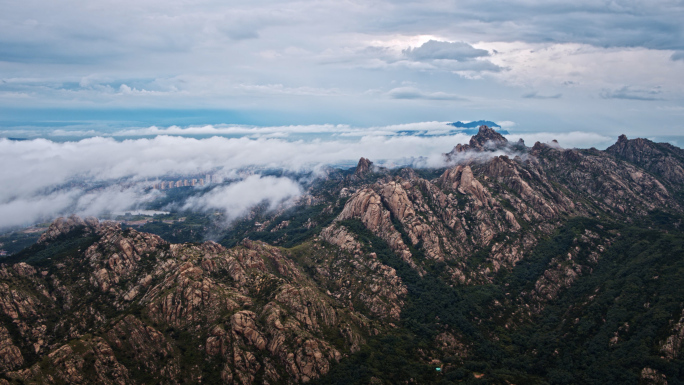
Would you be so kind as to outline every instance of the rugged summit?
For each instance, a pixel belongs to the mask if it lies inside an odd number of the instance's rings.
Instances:
[[[608,148],[607,152],[636,165],[654,174],[662,177],[666,182],[675,185],[673,186],[684,184],[684,169],[681,164],[684,164],[684,151],[667,143],[655,143],[647,139],[640,138],[629,140],[625,135],[621,135],[616,143]]]
[[[478,134],[472,137],[469,142],[470,147],[474,149],[482,150],[492,148],[500,148],[508,145],[508,141],[500,134],[493,129],[484,125],[479,127],[479,131]]]
[[[73,215],[67,218],[59,218],[53,222],[45,232],[41,236],[38,241],[39,244],[45,244],[55,240],[77,230],[79,230],[84,233],[93,233],[97,231],[99,227],[99,219],[91,217],[83,219],[77,216]]]
[[[514,144],[484,125],[467,145],[454,147],[449,168],[416,170],[409,168],[372,172],[373,163],[363,157],[354,171],[339,170],[310,186],[307,197],[290,210],[255,212],[228,230],[218,242],[172,244],[157,235],[91,219],[69,218],[56,220],[35,245],[0,262],[0,384],[39,383],[233,383],[237,384],[316,383],[560,383],[682,383],[684,370],[683,331],[684,298],[683,151],[670,145],[621,136],[607,151],[566,149],[557,143]]]
[[[448,162],[461,162],[465,159],[479,158],[476,153],[487,151],[492,151],[506,149],[510,149],[525,150],[524,142],[520,141],[512,147],[507,139],[490,127],[483,125],[480,126],[477,134],[471,137],[469,144],[465,145],[458,144],[453,148],[451,152],[444,154]]]
[[[358,163],[354,173],[355,176],[362,177],[372,171],[372,167],[373,163],[368,159],[361,157]]]

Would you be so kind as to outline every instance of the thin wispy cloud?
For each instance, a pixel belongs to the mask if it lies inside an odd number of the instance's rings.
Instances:
[[[605,90],[600,94],[603,99],[622,99],[631,100],[650,101],[663,100],[662,92],[659,88],[649,89],[644,89],[626,86],[619,89],[613,90]]]
[[[537,93],[539,92],[534,91],[534,92],[527,93],[522,96],[522,98],[531,99],[559,99],[563,96],[560,93],[556,94],[548,95]]]
[[[425,92],[413,87],[399,87],[391,90],[387,93],[390,98],[397,99],[414,99],[437,100],[467,100],[467,99],[455,94],[443,92]]]

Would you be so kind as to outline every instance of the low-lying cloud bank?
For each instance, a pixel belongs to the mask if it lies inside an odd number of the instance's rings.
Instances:
[[[163,178],[184,177],[211,173],[219,179],[230,179],[238,182],[196,195],[185,202],[185,209],[208,210],[218,209],[225,212],[227,218],[234,219],[246,213],[252,206],[266,201],[271,207],[299,196],[303,189],[296,181],[286,178],[252,176],[245,178],[244,170],[274,168],[295,172],[305,171],[318,174],[328,165],[353,165],[362,156],[389,167],[410,164],[423,167],[441,167],[445,165],[442,155],[458,143],[467,143],[470,136],[459,133],[440,134],[429,129],[432,123],[426,123],[424,132],[414,130],[406,135],[408,127],[396,126],[369,129],[366,134],[336,126],[337,135],[322,139],[296,140],[262,137],[256,139],[244,136],[238,138],[214,137],[199,139],[181,136],[160,135],[152,138],[117,140],[113,138],[93,137],[74,142],[56,142],[46,139],[19,141],[0,139],[0,161],[4,166],[0,172],[0,229],[30,224],[65,214],[95,215],[141,208],[147,203],[159,197],[161,193],[148,187]],[[613,139],[594,133],[575,132],[563,134],[536,133],[506,136],[513,142],[522,137],[530,146],[537,140],[544,142],[557,139],[563,147],[603,147],[611,143]],[[298,126],[292,130],[314,132],[312,127]]]
[[[248,213],[249,209],[262,203],[268,203],[268,209],[274,209],[280,205],[290,203],[303,192],[302,186],[289,178],[279,178],[270,176],[264,177],[257,175],[252,175],[238,182],[216,188],[206,193],[188,198],[182,209],[197,211],[205,211],[222,210],[226,215],[226,221],[230,222],[243,216]]]

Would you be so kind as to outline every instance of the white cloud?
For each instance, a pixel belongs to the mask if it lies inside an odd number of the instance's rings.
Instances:
[[[474,59],[480,57],[488,56],[489,52],[485,50],[475,48],[469,44],[464,42],[450,42],[433,40],[429,40],[420,46],[406,49],[402,52],[413,60],[421,61],[428,60],[448,60],[465,61]]]
[[[65,191],[44,195],[30,196],[18,198],[7,201],[0,201],[0,229],[26,225],[52,219],[58,216],[72,205],[79,193],[75,191]]]
[[[296,182],[288,178],[278,178],[270,176],[264,177],[253,175],[229,185],[215,188],[206,193],[190,197],[182,207],[187,210],[206,211],[220,210],[224,212],[226,220],[230,222],[248,213],[250,209],[259,204],[267,203],[269,209],[273,209],[283,204],[290,202],[295,198],[301,195],[303,191],[301,186]]]
[[[573,85],[573,89],[578,89],[593,92],[607,88],[619,88],[627,84],[642,88],[661,86],[671,92],[681,95],[681,90],[676,86],[684,80],[680,64],[670,60],[671,51],[657,50],[642,48],[606,48],[574,43],[531,43],[515,42],[511,43],[489,42],[474,45],[497,52],[488,59],[495,64],[508,69],[491,75],[499,80],[512,85],[553,90],[546,93],[555,97],[566,85]],[[534,92],[530,95],[540,95]]]

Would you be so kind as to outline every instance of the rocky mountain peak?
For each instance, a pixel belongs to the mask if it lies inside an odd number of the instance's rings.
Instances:
[[[493,129],[484,125],[479,127],[479,133],[472,137],[471,138],[469,143],[471,148],[476,148],[482,150],[492,148],[498,148],[506,146],[508,143],[507,139]]]
[[[373,164],[369,159],[362,157],[361,157],[358,163],[354,174],[358,176],[361,176],[365,175],[371,171],[371,168]]]
[[[480,126],[477,134],[471,137],[469,144],[465,145],[458,144],[453,148],[451,152],[444,154],[448,161],[453,161],[463,155],[457,155],[471,150],[480,151],[494,150],[509,147],[509,143],[508,140],[495,130],[485,125]],[[524,149],[524,143],[522,139],[514,146]]]
[[[67,218],[61,217],[52,222],[48,229],[40,238],[37,242],[42,244],[51,242],[61,236],[69,233],[80,228],[84,229],[87,232],[96,232],[100,224],[98,219],[93,217],[88,217],[83,219],[76,215],[72,215]]]
[[[530,151],[530,154],[536,156],[537,156],[546,148],[549,146],[538,141],[537,140]]]

